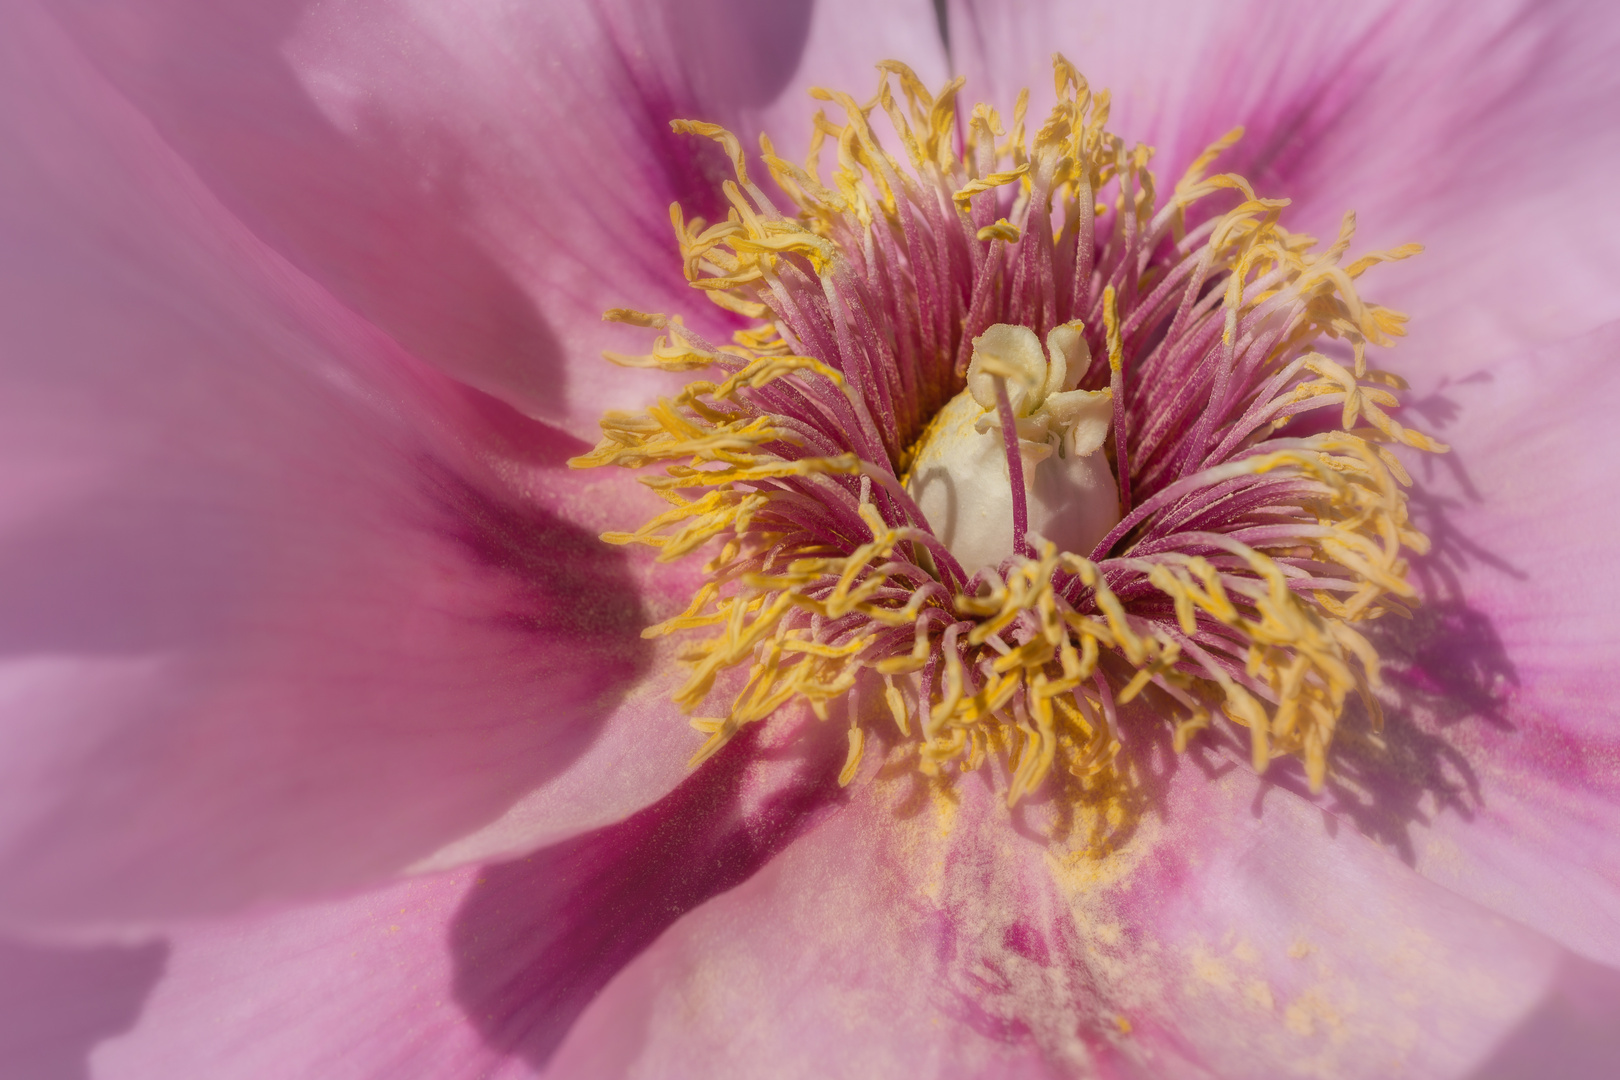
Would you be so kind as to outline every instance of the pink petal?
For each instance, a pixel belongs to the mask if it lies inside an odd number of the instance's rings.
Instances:
[[[227,1076],[237,1080],[307,1076],[338,1080],[399,1076],[502,1077],[534,1075],[600,987],[683,912],[748,877],[835,798],[844,740],[836,728],[811,721],[810,731],[777,731],[764,741],[745,736],[661,802],[625,822],[510,863],[414,880],[350,899],[178,929],[166,940],[103,951],[102,963],[126,974],[76,988],[84,997],[55,1003],[65,1016],[114,1017],[97,1035],[133,1030],[95,1050],[96,1074],[112,1077]],[[84,958],[60,949],[48,959],[71,969]]]
[[[1620,322],[1591,334],[1414,395],[1414,409],[1454,447],[1445,457],[1409,455],[1417,484],[1414,516],[1435,545],[1414,571],[1425,600],[1413,620],[1385,620],[1366,629],[1384,662],[1386,728],[1380,749],[1350,734],[1336,742],[1336,756],[1320,806],[1342,816],[1426,876],[1606,964],[1620,965],[1620,689],[1612,660],[1620,634],[1620,589],[1606,569],[1614,557],[1620,513],[1603,494],[1613,488],[1612,420],[1620,408]],[[1267,777],[1305,796],[1304,777],[1292,763],[1278,762]],[[1247,745],[1229,744],[1234,760],[1248,761]]]
[[[1050,100],[1049,54],[1062,49],[1097,86],[1114,91],[1114,130],[1160,148],[1154,163],[1166,190],[1195,153],[1233,125],[1246,125],[1247,135],[1223,162],[1254,180],[1261,193],[1295,200],[1283,223],[1331,239],[1345,210],[1358,211],[1360,251],[1419,241],[1428,250],[1416,260],[1371,271],[1361,285],[1368,297],[1411,314],[1411,335],[1391,361],[1404,374],[1432,370],[1455,375],[1530,345],[1554,342],[1620,317],[1620,218],[1606,210],[1620,149],[1620,70],[1612,62],[1620,34],[1612,5],[1589,0],[1300,5],[1276,0],[1217,5],[1158,0],[1127,4],[1035,2],[1016,6],[958,0],[950,5],[953,53],[968,82],[965,96],[1009,102],[1019,86],[1034,87],[1037,110]]]
[[[1357,835],[1240,769],[1211,777],[1186,758],[1160,795],[1164,820],[1149,819],[1108,858],[1068,857],[1014,828],[981,777],[962,785],[960,808],[949,812],[901,773],[856,789],[844,811],[825,813],[840,754],[835,726],[780,726],[758,745],[735,745],[664,801],[622,824],[512,863],[421,879],[348,900],[176,930],[168,940],[86,950],[23,946],[37,985],[66,990],[54,1011],[58,1058],[94,1047],[97,1076],[143,1078],[189,1072],[236,1077],[543,1076],[1394,1076],[1505,1076],[1531,1041],[1572,1080],[1598,1080],[1615,1043],[1603,1012],[1620,992],[1620,974],[1581,961],[1413,875]]]
[[[151,0],[115,6],[69,0],[60,7],[77,40],[233,212],[301,269],[424,359],[532,414],[593,440],[603,408],[639,406],[672,384],[663,376],[614,369],[599,359],[602,348],[645,352],[649,335],[600,323],[607,307],[691,313],[690,323],[725,341],[734,323],[684,283],[668,215],[672,200],[712,219],[726,212],[718,187],[730,168],[711,142],[670,132],[669,119],[689,116],[737,125],[749,147],[760,123],[783,131],[783,149],[802,155],[813,108],[803,89],[816,81],[875,86],[875,60],[905,55],[936,80],[945,70],[929,3],[784,2],[763,6],[744,0],[577,4],[423,3],[406,0],[351,0],[313,5],[257,0]]]
[[[1382,789],[1346,812],[1426,873],[1607,963],[1620,963],[1620,860],[1614,842],[1620,783],[1607,763],[1615,752],[1613,655],[1617,626],[1607,565],[1615,549],[1614,515],[1606,498],[1615,470],[1602,444],[1615,416],[1613,332],[1549,348],[1537,362],[1522,358],[1527,343],[1558,342],[1620,317],[1620,228],[1603,207],[1620,146],[1620,74],[1609,60],[1620,25],[1605,5],[1524,3],[1313,7],[1255,2],[1242,10],[1165,2],[1097,8],[1032,6],[1004,18],[966,3],[953,7],[953,48],[963,67],[1005,96],[1015,83],[1049,86],[1030,45],[1037,37],[1065,50],[1100,86],[1113,86],[1120,130],[1161,146],[1160,167],[1171,177],[1198,147],[1239,121],[1250,128],[1232,161],[1271,194],[1291,195],[1307,225],[1326,230],[1339,209],[1359,208],[1364,238],[1381,245],[1416,239],[1429,245],[1422,257],[1368,273],[1366,294],[1412,314],[1411,333],[1387,363],[1412,379],[1415,417],[1458,448],[1435,465],[1427,502],[1444,511],[1450,555],[1430,562],[1431,587],[1457,582],[1431,601],[1433,639],[1391,644],[1420,651],[1403,692],[1448,725],[1407,731],[1397,767],[1373,758],[1356,771]]]
[[[1195,760],[1182,759],[1147,817],[1113,854],[1097,858],[1055,850],[1002,809],[993,785],[977,776],[960,785],[961,806],[951,809],[904,776],[857,793],[851,806],[804,836],[744,884],[688,915],[620,974],[577,1022],[550,1065],[548,1076],[999,1077],[1467,1077],[1517,1030],[1557,1005],[1567,954],[1545,939],[1426,881],[1332,818],[1239,769],[1207,774]],[[1593,978],[1610,1000],[1620,987],[1620,973],[1601,968]],[[1567,1073],[1594,1080],[1605,1071]]]
[[[43,1080],[89,1077],[86,1055],[97,1042],[130,1028],[138,1017],[146,997],[163,973],[169,950],[162,940],[93,945],[49,944],[0,938],[0,1066],[8,1075]]]
[[[1584,961],[1419,877],[1331,818],[1241,769],[1213,772],[1214,759],[1172,757],[1149,816],[1113,838],[1115,853],[1099,858],[1053,848],[1030,827],[1041,806],[1011,819],[982,775],[961,783],[955,810],[900,768],[859,781],[846,808],[828,813],[841,748],[836,725],[782,724],[734,746],[666,799],[621,824],[512,863],[421,879],[349,900],[177,929],[166,941],[26,953],[49,987],[69,987],[55,1025],[95,1048],[98,1076],[159,1078],[188,1070],[235,1077],[282,1076],[783,1076],[1512,1076],[1531,1048],[1571,1080],[1600,1080],[1616,1047],[1607,1010],[1620,996],[1620,973]]]
[[[1574,957],[1566,957],[1537,1009],[1526,1017],[1510,1036],[1498,1044],[1489,1058],[1468,1080],[1535,1080],[1540,1077],[1601,1078],[1611,1073],[1620,1054],[1620,1033],[1613,1020],[1620,1012],[1620,981],[1614,970]]]
[[[0,326],[4,326],[5,394],[0,396],[0,531],[5,547],[5,653],[0,663],[0,915],[41,922],[214,911],[267,897],[306,896],[384,879],[496,820],[528,794],[527,837],[510,828],[464,858],[611,821],[660,796],[682,776],[691,734],[655,690],[673,677],[637,632],[685,602],[693,582],[610,549],[595,533],[636,523],[656,501],[627,481],[560,468],[583,444],[424,368],[249,236],[32,7],[8,5],[0,31],[0,120],[10,135],[0,188]],[[588,784],[569,775],[570,764],[591,769]],[[604,777],[602,761],[629,764]]]
[[[1620,964],[1620,681],[1614,662],[1620,631],[1620,586],[1613,571],[1620,517],[1613,500],[1616,418],[1620,413],[1620,324],[1440,387],[1418,406],[1434,417],[1456,416],[1439,434],[1455,446],[1452,455],[1419,463],[1424,524],[1436,547],[1420,569],[1429,604],[1411,628],[1392,627],[1390,680],[1395,702],[1394,756],[1405,766],[1374,773],[1382,785],[1351,804],[1364,827],[1389,842],[1424,874],[1610,965]]]

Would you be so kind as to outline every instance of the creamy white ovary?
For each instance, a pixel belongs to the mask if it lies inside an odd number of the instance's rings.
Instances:
[[[1045,355],[1034,332],[1026,327],[998,323],[976,338],[965,389],[947,404],[925,434],[906,485],[938,537],[970,574],[985,566],[996,566],[1013,551],[1013,502],[1006,454],[996,400],[995,376],[1003,376],[1017,423],[1030,535],[1052,541],[1058,549],[1086,556],[1120,519],[1117,486],[1104,448],[1112,415],[1112,392],[1073,389],[1090,364],[1090,352],[1075,323],[1058,326],[1048,334]]]

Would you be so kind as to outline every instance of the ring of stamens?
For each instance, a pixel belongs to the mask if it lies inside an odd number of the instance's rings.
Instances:
[[[711,224],[671,212],[688,281],[718,305],[754,322],[723,346],[706,341],[675,318],[617,309],[606,317],[664,331],[649,355],[609,360],[676,371],[718,370],[641,414],[605,416],[601,443],[575,466],[664,467],[641,478],[672,505],[633,533],[607,533],[608,542],[652,544],[667,561],[710,547],[706,581],[685,611],[646,633],[707,630],[685,653],[691,675],[674,698],[689,713],[704,711],[723,671],[741,669],[742,688],[691,723],[707,736],[693,764],[795,698],[825,718],[830,704],[861,687],[878,694],[926,772],[1006,761],[1010,802],[1036,789],[1056,766],[1090,784],[1111,777],[1120,747],[1120,707],[1145,694],[1172,727],[1176,749],[1212,721],[1246,726],[1256,769],[1282,753],[1300,757],[1313,789],[1323,785],[1333,733],[1353,696],[1378,725],[1378,658],[1355,625],[1413,602],[1405,558],[1428,545],[1407,519],[1406,474],[1389,445],[1445,449],[1391,417],[1399,378],[1367,367],[1366,345],[1390,345],[1404,318],[1359,298],[1354,282],[1374,263],[1415,254],[1414,246],[1345,262],[1354,216],[1326,250],[1279,225],[1285,201],[1259,198],[1241,176],[1205,173],[1242,132],[1234,130],[1195,161],[1161,208],[1147,150],[1107,133],[1108,99],[1056,56],[1057,106],[1026,145],[1027,92],[1019,97],[1009,136],[992,108],[975,106],[959,148],[955,80],[937,98],[902,64],[887,62],[874,100],[814,90],[845,112],[842,125],[818,111],[807,164],[790,164],[761,136],[761,158],[792,207],[786,213],[754,182],[737,138],[714,125],[681,121],[675,129],[717,140],[733,160],[727,219]],[[1093,551],[1074,553],[1020,534],[1002,566],[968,575],[931,530],[903,483],[926,424],[963,385],[974,338],[998,322],[1047,331],[1075,323],[1094,357],[1079,386],[1113,391],[1113,435],[1107,449],[1119,486],[1121,522]],[[844,782],[855,776],[874,717],[853,707]],[[882,147],[870,120],[880,108],[898,133],[909,168]],[[1329,430],[1290,435],[1302,414],[1335,409]],[[830,185],[820,180],[819,155],[836,147]]]

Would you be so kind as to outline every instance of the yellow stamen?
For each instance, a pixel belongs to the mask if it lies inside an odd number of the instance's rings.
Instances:
[[[644,478],[672,507],[633,532],[606,533],[608,543],[652,545],[666,561],[718,541],[705,582],[687,609],[645,633],[709,632],[684,654],[692,672],[674,699],[687,712],[710,709],[723,671],[741,672],[724,715],[691,721],[707,737],[692,763],[704,761],[738,732],[796,700],[823,717],[856,686],[871,686],[925,773],[1004,761],[1010,803],[1056,776],[1109,792],[1127,787],[1117,711],[1139,700],[1168,717],[1176,750],[1218,720],[1246,727],[1255,769],[1282,755],[1297,756],[1313,789],[1326,783],[1333,734],[1353,693],[1377,725],[1378,656],[1355,626],[1413,599],[1406,556],[1428,546],[1407,516],[1406,473],[1390,446],[1440,453],[1445,447],[1392,417],[1401,380],[1366,366],[1365,345],[1386,345],[1402,333],[1404,317],[1361,300],[1354,282],[1375,264],[1416,254],[1415,244],[1341,264],[1355,230],[1352,215],[1326,250],[1279,225],[1286,200],[1260,199],[1244,178],[1207,171],[1243,133],[1235,128],[1198,157],[1158,210],[1148,147],[1129,147],[1105,130],[1110,107],[1061,56],[1053,63],[1059,103],[1027,143],[1027,93],[1018,99],[1009,136],[993,109],[974,109],[959,157],[955,81],[935,97],[906,66],[887,61],[877,97],[863,105],[841,92],[813,92],[845,110],[842,125],[817,112],[806,164],[785,161],[763,137],[761,161],[794,206],[780,213],[750,180],[741,141],[718,125],[677,120],[674,130],[716,140],[733,162],[726,219],[710,224],[670,211],[686,279],[720,307],[759,321],[722,346],[708,345],[674,317],[613,308],[604,318],[662,332],[646,356],[608,355],[614,363],[676,371],[720,371],[635,415],[605,416],[601,443],[571,465],[663,469]],[[1123,236],[1153,228],[1190,248],[1199,281],[1220,284],[1196,305],[1230,352],[1266,318],[1280,335],[1256,370],[1288,389],[1257,405],[1257,430],[1281,429],[1302,407],[1338,405],[1339,430],[1305,439],[1255,440],[1178,483],[1191,492],[1238,481],[1285,482],[1292,523],[1281,541],[1199,532],[1200,555],[1160,550],[1136,557],[1127,534],[1099,561],[1037,541],[1036,552],[964,581],[932,532],[895,515],[907,496],[900,478],[930,419],[961,386],[965,363],[934,381],[887,371],[870,377],[809,354],[793,328],[792,296],[835,307],[857,285],[858,270],[917,228],[907,207],[922,207],[964,230],[958,259],[1045,249],[1111,212]],[[1131,304],[1157,282],[1104,278],[1099,313],[1105,361],[1091,378],[1125,403]],[[873,716],[851,715],[842,785],[860,769]],[[883,438],[883,453],[838,449],[848,415]],[[910,171],[880,145],[869,116],[881,106],[899,135]],[[1040,198],[1064,207],[1063,225],[1038,231],[1029,206]],[[939,353],[960,349],[966,332],[958,325],[928,328]],[[1305,350],[1322,335],[1346,341],[1353,363]],[[1200,223],[1189,211],[1221,194],[1237,205]],[[794,528],[819,498],[827,508],[810,532]],[[901,330],[880,326],[843,328],[851,341]],[[819,156],[830,139],[838,164],[824,181]],[[784,386],[797,395],[782,413],[767,406]]]

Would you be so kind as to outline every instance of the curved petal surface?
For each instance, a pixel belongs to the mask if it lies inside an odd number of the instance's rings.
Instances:
[[[643,582],[647,566],[599,543],[594,533],[645,514],[636,485],[560,467],[582,444],[425,368],[249,236],[35,10],[11,4],[0,29],[0,119],[9,148],[0,171],[0,317],[5,343],[0,429],[0,590],[6,597],[0,628],[0,916],[31,921],[124,919],[216,910],[272,896],[302,896],[378,881],[500,817],[518,798],[562,779],[586,752],[615,756],[690,733],[651,693],[624,694],[656,662],[639,627],[684,602],[692,584],[676,572]],[[657,768],[625,769],[620,786],[564,784],[541,831],[595,827],[660,796],[683,774],[679,750]]]
[[[446,1077],[619,1076],[1415,1076],[1503,1080],[1533,1057],[1570,1080],[1598,1080],[1616,1047],[1605,1009],[1620,997],[1620,973],[1585,962],[1419,878],[1313,808],[1237,769],[1207,775],[1187,762],[1160,793],[1163,821],[1146,823],[1103,859],[1056,849],[1008,816],[988,787],[971,780],[952,803],[912,787],[908,774],[867,780],[841,811],[830,778],[840,758],[836,728],[778,726],[765,740],[741,739],[665,800],[622,824],[510,863],[415,880],[348,900],[176,929],[168,939],[86,950],[23,948],[50,985],[80,985],[53,1053],[90,1052],[96,1077],[138,1079],[199,1068],[241,1080],[298,1073],[348,1080],[418,1071]]]
[[[673,200],[711,220],[726,213],[718,184],[730,175],[724,154],[706,140],[672,134],[669,120],[684,117],[780,131],[782,148],[802,153],[812,109],[803,88],[815,82],[870,84],[877,59],[900,54],[937,79],[945,67],[926,0],[870,7],[847,0],[789,0],[764,6],[743,0],[519,4],[480,0],[448,4],[415,0],[150,0],[115,6],[66,0],[57,9],[87,51],[233,212],[280,253],[422,358],[520,408],[593,440],[604,408],[640,405],[672,384],[653,372],[616,370],[599,359],[603,347],[644,353],[646,333],[601,325],[608,307],[689,313],[691,324],[724,342],[734,322],[685,285],[667,211]]]
[[[161,961],[162,979],[149,975],[135,988],[113,979],[82,1008],[62,1002],[63,1012],[87,1017],[74,1028],[130,1032],[105,1042],[92,1057],[98,1078],[154,1078],[194,1072],[240,1080],[305,1075],[341,1080],[371,1080],[382,1076],[524,1077],[537,1075],[598,990],[684,912],[745,879],[839,798],[834,778],[843,754],[843,735],[833,726],[801,721],[761,737],[743,735],[669,796],[626,821],[516,861],[417,879],[350,899],[175,930],[165,943],[140,943],[153,955],[108,957],[107,962]]]
[[[1238,769],[1212,774],[1183,761],[1136,832],[1103,858],[1057,850],[1009,814],[981,775],[958,786],[955,805],[901,779],[858,791],[851,805],[796,842],[749,881],[684,918],[621,974],[580,1017],[546,1076],[977,1077],[1468,1077],[1546,1001],[1555,999],[1566,954],[1545,939],[1428,882],[1318,810]],[[1611,995],[1620,974],[1604,970]]]
[[[1613,511],[1597,493],[1613,486],[1605,443],[1616,403],[1614,331],[1595,330],[1620,314],[1620,231],[1612,214],[1596,213],[1620,150],[1619,77],[1609,61],[1620,26],[1606,7],[1587,3],[1363,5],[1328,9],[1259,2],[1231,8],[1168,2],[1123,6],[1026,4],[1003,17],[966,1],[953,6],[953,44],[962,67],[1006,96],[1016,83],[1049,84],[1030,54],[1032,37],[1053,40],[1115,97],[1117,125],[1127,136],[1158,143],[1167,175],[1230,125],[1249,126],[1231,161],[1270,194],[1296,196],[1295,213],[1314,229],[1330,230],[1339,209],[1358,208],[1364,237],[1382,245],[1417,239],[1429,245],[1422,257],[1370,272],[1366,292],[1413,315],[1392,367],[1412,379],[1411,409],[1457,451],[1427,465],[1418,506],[1442,551],[1422,565],[1430,608],[1411,629],[1385,628],[1384,645],[1400,672],[1398,712],[1415,717],[1386,752],[1352,748],[1341,810],[1424,872],[1607,963],[1620,963],[1620,863],[1613,850],[1620,781],[1612,765],[1617,726],[1609,658],[1619,629],[1604,567],[1615,552]]]
[[[1620,688],[1613,658],[1620,643],[1620,587],[1610,569],[1620,551],[1620,513],[1614,505],[1615,416],[1620,413],[1620,323],[1437,387],[1414,403],[1440,422],[1452,454],[1413,463],[1419,482],[1418,517],[1436,545],[1417,570],[1427,602],[1410,625],[1386,627],[1392,711],[1398,723],[1388,764],[1365,756],[1362,775],[1370,784],[1349,801],[1350,813],[1422,872],[1607,964],[1620,965]]]
[[[1113,92],[1115,131],[1159,148],[1155,166],[1166,189],[1201,149],[1236,124],[1246,126],[1246,137],[1221,161],[1253,180],[1262,195],[1293,199],[1283,224],[1331,239],[1345,211],[1359,214],[1358,251],[1422,242],[1427,251],[1415,260],[1373,270],[1361,285],[1369,297],[1410,314],[1410,338],[1396,351],[1397,371],[1459,374],[1527,347],[1586,332],[1620,315],[1620,220],[1604,209],[1620,150],[1620,74],[1610,60],[1620,42],[1620,21],[1601,0],[1396,3],[1305,5],[1269,0],[1213,5],[1166,0],[1127,4],[1033,0],[1015,5],[956,0],[950,6],[953,55],[969,82],[965,94],[1009,103],[1019,86],[1032,86],[1037,116],[1051,99],[1050,52],[1062,49],[1097,86]]]
[[[1342,727],[1320,806],[1342,816],[1419,872],[1604,964],[1620,965],[1620,690],[1611,659],[1620,640],[1620,591],[1604,568],[1615,558],[1620,515],[1601,493],[1613,488],[1612,418],[1620,407],[1620,323],[1414,394],[1412,408],[1454,448],[1445,456],[1411,455],[1414,518],[1434,542],[1413,570],[1424,600],[1411,619],[1371,623],[1366,634],[1382,657],[1384,730],[1377,740],[1366,740],[1360,720]],[[1267,778],[1310,799],[1302,773],[1294,762],[1274,762]],[[1234,761],[1248,761],[1248,749],[1238,739],[1225,746]]]

